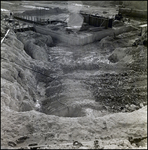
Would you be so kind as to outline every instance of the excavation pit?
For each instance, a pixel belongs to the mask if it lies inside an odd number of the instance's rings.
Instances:
[[[147,79],[146,65],[147,63],[146,58],[147,50],[142,45],[132,49],[132,41],[136,38],[138,34],[134,35],[129,33],[111,39],[107,38],[95,43],[84,46],[69,46],[63,42],[58,42],[53,46],[44,43],[49,39],[38,33],[34,33],[35,36],[39,34],[39,38],[33,37],[37,40],[31,45],[32,47],[27,46],[31,52],[32,58],[27,54],[22,44],[10,30],[10,34],[2,44],[2,57],[6,58],[2,60],[2,97],[1,101],[2,107],[2,125],[1,129],[2,135],[2,147],[8,149],[13,146],[17,149],[32,146],[30,148],[35,149],[42,146],[49,149],[68,148],[72,149],[76,148],[71,141],[77,141],[82,143],[84,149],[94,149],[94,140],[100,141],[96,147],[106,149],[110,148],[115,149],[119,148],[122,149],[131,148],[135,149],[141,146],[146,148],[147,138],[147,126],[146,115],[147,110],[145,105],[147,89],[146,83]],[[114,53],[116,48],[123,50],[122,47],[126,48],[130,47],[129,52],[115,63],[108,63],[108,56]],[[41,56],[48,56],[46,60],[40,57],[42,48],[46,50],[47,54]],[[25,135],[30,138],[14,144],[13,143]],[[32,55],[36,51],[39,47],[38,55]],[[132,55],[133,61],[131,61],[128,56]],[[38,143],[38,146],[30,145],[33,143]],[[23,102],[23,110],[21,110],[22,106],[19,105]],[[29,67],[30,69],[22,67],[24,66]],[[113,114],[109,109],[114,110]],[[19,5],[19,10],[23,6]],[[29,35],[27,40],[31,40]],[[133,35],[127,38],[127,35]],[[33,3],[30,1],[29,6]],[[22,37],[22,41],[26,38]],[[35,106],[39,107],[36,110]],[[32,34],[33,32],[27,31]],[[107,6],[107,12],[109,10]]]

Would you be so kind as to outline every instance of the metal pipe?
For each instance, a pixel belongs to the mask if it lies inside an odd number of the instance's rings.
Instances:
[[[11,29],[8,29],[4,37],[1,41],[1,45],[2,43],[3,42],[5,38],[8,34],[10,30]]]

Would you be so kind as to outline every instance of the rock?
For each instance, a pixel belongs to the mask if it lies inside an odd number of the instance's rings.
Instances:
[[[133,145],[131,146],[136,147],[136,144],[134,143],[131,144]]]
[[[112,54],[112,55],[108,57],[108,60],[113,63],[115,63],[119,61],[118,56],[117,58],[117,54]]]
[[[120,143],[119,141],[120,144],[121,146],[130,147],[131,145],[129,141],[129,140],[124,139],[123,142]]]
[[[9,146],[14,147],[16,146],[16,143],[11,141],[9,141],[8,144]]]
[[[136,105],[132,104],[130,106],[130,110],[134,111],[135,110],[138,108]]]
[[[21,111],[28,111],[33,110],[33,109],[30,103],[29,104],[29,100],[24,100],[21,105]]]
[[[140,103],[140,106],[141,108],[144,107],[143,103]]]
[[[30,138],[28,136],[24,136],[19,138],[15,141],[18,143],[23,143],[26,139]]]
[[[94,147],[95,149],[99,148],[99,144],[98,140],[95,140],[94,143]]]
[[[115,63],[119,61],[123,60],[123,58],[127,55],[128,51],[128,49],[122,48],[116,48],[108,58],[109,61],[113,63]]]
[[[83,146],[82,143],[78,142],[79,141],[74,141],[73,144],[73,146],[79,146],[77,147]]]
[[[54,138],[55,136],[55,134],[51,132],[46,133],[46,136],[44,137],[49,138]]]
[[[128,109],[129,107],[128,103],[127,105],[124,106]]]

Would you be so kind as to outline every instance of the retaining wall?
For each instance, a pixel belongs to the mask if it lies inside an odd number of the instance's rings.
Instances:
[[[136,30],[130,26],[122,27],[116,30],[111,28],[107,29],[103,29],[102,31],[94,32],[83,32],[81,35],[81,33],[76,35],[72,34],[68,34],[57,31],[53,31],[50,29],[46,28],[42,26],[37,26],[35,25],[34,27],[37,33],[38,32],[42,34],[49,35],[53,38],[55,38],[62,42],[66,43],[70,45],[83,45],[94,42],[95,41],[101,40],[103,38],[107,36],[111,36],[118,35],[122,33],[127,32],[134,30]]]

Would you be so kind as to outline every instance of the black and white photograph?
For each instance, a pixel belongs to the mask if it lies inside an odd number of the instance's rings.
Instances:
[[[30,1],[26,0],[12,1],[2,0],[1,3],[1,149],[31,149],[35,150],[40,149],[147,149],[147,1],[102,1],[98,0],[94,1]]]

